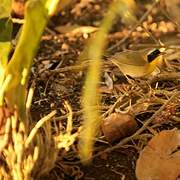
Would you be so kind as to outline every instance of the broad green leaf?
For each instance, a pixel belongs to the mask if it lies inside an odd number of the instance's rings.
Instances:
[[[0,88],[2,89],[4,78],[5,77],[5,73],[8,61],[8,57],[11,46],[11,41],[10,43],[11,39],[12,29],[12,23],[10,19],[4,18],[5,19],[0,19]],[[0,102],[0,105],[2,105],[2,102]]]
[[[1,75],[1,73],[2,69],[1,68],[4,68],[6,67],[8,59],[8,55],[10,50],[11,42],[10,44],[11,39],[12,29],[12,21],[10,19],[4,18],[5,19],[0,19],[0,75]]]
[[[4,66],[7,64],[8,56],[10,49],[10,44],[11,46],[10,40],[11,42],[12,28],[12,23],[11,19],[3,18],[5,19],[0,19],[0,64]]]
[[[11,12],[11,6],[12,0],[0,0],[0,19],[3,18],[9,17]]]
[[[6,66],[8,61],[8,57],[11,46],[11,42],[7,41],[8,42],[0,42],[0,68],[2,66],[4,69]]]
[[[11,40],[12,28],[12,22],[10,18],[2,18],[4,19],[0,19],[0,42],[6,42]]]
[[[13,108],[16,106],[23,120],[25,117],[25,111],[26,91],[26,87],[30,71],[32,65],[33,59],[37,51],[39,42],[40,42],[41,36],[47,23],[49,16],[49,11],[48,7],[46,7],[47,0],[28,0],[25,7],[25,20],[19,40],[14,53],[8,65],[6,73],[6,76],[11,75],[12,78],[7,88],[6,89],[6,100],[9,106]],[[48,2],[54,2],[54,0],[48,0]]]
[[[61,0],[46,0],[45,6],[48,11],[48,15],[52,16],[55,12],[58,4],[60,1]]]
[[[7,41],[8,42],[0,42],[0,87],[1,87],[3,79],[4,73],[5,72],[8,60],[8,57],[11,46],[11,43]]]
[[[37,50],[40,39],[47,22],[48,17],[47,16],[47,11],[44,7],[41,1],[35,0],[31,0],[26,3],[25,20],[25,21],[20,38],[14,53],[7,68],[7,75],[11,75],[12,79],[8,86],[6,90],[6,96],[7,102],[13,109],[15,105],[18,108],[20,115],[24,120],[25,116],[25,108],[26,90],[26,86],[29,74],[33,59]]]
[[[7,18],[2,18],[4,19],[0,19],[0,84],[1,86],[2,72],[6,71],[5,70],[5,66],[6,67],[8,61],[8,57],[11,45],[11,44],[10,40],[11,42],[12,28],[12,23],[11,19]]]
[[[1,96],[3,96],[2,88],[4,79],[5,77],[5,70],[8,60],[8,55],[10,50],[11,44],[10,44],[12,29],[12,23],[10,19],[11,9],[11,0],[0,0],[0,92]],[[1,97],[1,101],[0,104],[1,106],[3,102],[2,101],[3,97]]]

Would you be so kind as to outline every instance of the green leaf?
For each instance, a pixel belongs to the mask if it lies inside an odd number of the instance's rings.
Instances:
[[[8,61],[8,57],[11,46],[11,42],[12,28],[13,28],[11,18],[10,20],[11,6],[11,0],[1,0],[0,7],[0,86],[1,88],[4,79],[4,75],[5,69],[7,65]]]
[[[6,18],[2,19],[0,19],[0,88],[2,88],[3,83],[5,75],[6,67],[7,67],[8,59],[9,52],[11,48],[11,44],[10,39],[11,41],[12,27],[12,23],[10,19]]]
[[[0,68],[5,68],[7,64],[8,58],[9,53],[11,45],[10,40],[11,42],[12,28],[12,21],[10,19],[4,18],[5,19],[0,19]]]
[[[48,19],[48,11],[45,7],[45,2],[47,1],[35,0],[30,0],[26,3],[25,12],[25,20],[19,40],[14,53],[8,65],[6,73],[6,76],[10,75],[12,77],[11,80],[6,89],[6,100],[8,105],[13,108],[16,106],[19,112],[22,119],[25,119],[25,111],[26,91],[26,87],[30,71],[33,61],[33,59],[37,51],[39,42],[40,42],[41,36],[47,23]]]
[[[8,42],[0,42],[0,77],[1,75],[2,68],[4,71],[7,65],[9,52],[11,47],[11,43],[7,41]]]
[[[11,19],[7,18],[2,18],[4,19],[0,19],[0,42],[6,42],[11,40],[12,30],[12,23]]]
[[[3,18],[9,17],[11,12],[12,0],[0,0],[0,19]]]

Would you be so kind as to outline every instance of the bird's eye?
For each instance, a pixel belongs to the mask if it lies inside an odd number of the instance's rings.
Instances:
[[[147,59],[149,63],[156,59],[156,57],[158,57],[161,53],[159,49],[156,49],[154,50],[147,55]]]

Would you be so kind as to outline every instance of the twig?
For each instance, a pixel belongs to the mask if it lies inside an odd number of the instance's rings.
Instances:
[[[26,140],[25,145],[26,149],[27,148],[32,140],[35,136],[40,127],[42,127],[43,124],[54,116],[55,116],[56,112],[57,111],[53,111],[46,116],[39,120],[35,126],[31,131],[29,135]]]
[[[121,96],[120,96],[112,106],[102,115],[102,118],[104,118],[108,115],[111,114],[117,105],[119,103],[120,103],[125,96],[125,95]]]
[[[68,118],[68,114],[65,115],[57,117],[54,118],[54,121],[62,121]],[[75,112],[71,112],[73,113],[73,116],[77,116],[82,115],[84,110],[82,109]],[[100,106],[102,107],[97,107],[98,110],[102,110],[107,109],[109,110],[111,107],[110,108],[106,106]],[[108,114],[106,114],[104,115],[103,113],[104,116]],[[106,110],[105,114],[107,112]]]
[[[120,148],[120,147],[128,142],[133,139],[144,131],[151,122],[160,114],[163,110],[172,100],[180,95],[180,92],[179,91],[177,92],[173,95],[171,97],[165,104],[161,106],[159,110],[158,109],[154,115],[153,113],[153,116],[145,122],[143,126],[137,131],[132,135],[126,138],[125,138],[119,142],[119,143],[112,147],[105,149],[105,150],[98,153],[93,156],[93,158],[98,156],[104,153],[110,152],[118,148]]]
[[[165,73],[159,74],[155,76],[150,79],[149,80],[149,84],[151,84],[158,81],[171,80],[180,80],[180,72],[175,72],[171,73]]]
[[[62,121],[68,118],[68,114],[65,115],[57,117],[54,118],[54,121]],[[80,110],[76,112],[72,112],[74,116],[77,116],[82,114],[83,112],[83,110]]]
[[[69,71],[79,71],[84,69],[88,67],[88,64],[80,64],[82,65],[78,65],[68,66],[63,68],[59,68],[54,70],[49,71],[52,73],[61,73]]]

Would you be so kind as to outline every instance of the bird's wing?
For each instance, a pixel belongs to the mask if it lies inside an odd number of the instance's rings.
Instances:
[[[115,62],[120,64],[124,64],[136,66],[144,66],[149,63],[147,62],[144,55],[133,51],[129,51],[125,52],[117,53],[109,59],[113,62]]]

